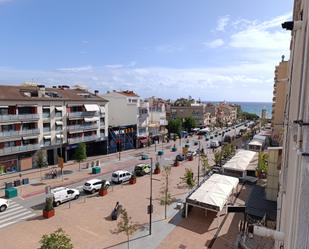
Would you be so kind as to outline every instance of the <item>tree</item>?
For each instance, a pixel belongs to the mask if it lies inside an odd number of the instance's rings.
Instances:
[[[167,128],[169,133],[174,133],[179,135],[179,137],[182,129],[182,123],[181,119],[177,118],[176,119],[172,119],[168,121],[168,125]]]
[[[73,247],[70,237],[64,232],[62,228],[59,228],[54,232],[48,235],[47,234],[43,235],[41,240],[40,241],[41,245],[40,249],[72,249]]]
[[[80,163],[86,159],[87,157],[86,151],[86,147],[85,143],[79,143],[77,148],[76,149],[74,156],[75,161],[79,163],[79,170],[81,170],[81,168]]]
[[[253,113],[245,112],[241,112],[240,115],[243,120],[250,120],[255,121],[259,119],[259,116]]]
[[[205,176],[210,169],[209,161],[207,155],[204,153],[202,153],[200,157],[200,158],[202,165],[202,169],[204,176]]]
[[[220,165],[222,159],[222,155],[221,151],[216,151],[214,154],[214,160],[216,165]]]
[[[190,189],[192,189],[196,184],[196,177],[195,179],[194,174],[192,170],[192,169],[187,168],[186,167],[184,176],[179,179],[181,179],[181,183],[187,184],[185,185]]]
[[[129,249],[129,238],[138,228],[137,224],[134,224],[131,220],[132,218],[128,216],[127,210],[123,208],[120,212],[121,215],[120,220],[117,225],[117,229],[112,233],[120,234],[118,233],[125,233],[127,237],[127,243]]]
[[[42,180],[42,172],[41,172],[43,167],[46,167],[48,164],[42,150],[39,150],[37,154],[37,158],[36,163],[38,168],[40,168],[40,177]]]
[[[268,168],[268,154],[263,152],[259,152],[258,159],[258,165],[257,170],[260,174],[261,173],[267,174]]]
[[[183,124],[183,128],[187,130],[189,132],[194,128],[196,127],[196,121],[191,115],[190,117],[186,117],[184,120]]]
[[[160,205],[164,205],[165,207],[165,220],[167,217],[167,206],[172,204],[173,200],[174,201],[172,197],[170,192],[169,191],[169,178],[171,171],[171,166],[168,166],[164,167],[164,172],[162,182],[163,182],[160,193],[161,193],[162,196],[160,198]]]

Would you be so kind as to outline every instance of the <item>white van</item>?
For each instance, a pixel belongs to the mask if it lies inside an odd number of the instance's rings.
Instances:
[[[79,190],[75,189],[68,188],[64,187],[60,187],[51,190],[51,194],[53,195],[53,202],[54,206],[59,206],[61,203],[75,199],[78,199],[80,194]]]
[[[129,181],[132,176],[132,173],[128,172],[129,171],[120,170],[118,171],[116,171],[112,173],[111,181],[115,183],[120,183],[124,182]]]
[[[210,148],[216,148],[220,146],[220,142],[217,140],[212,140],[210,143]]]

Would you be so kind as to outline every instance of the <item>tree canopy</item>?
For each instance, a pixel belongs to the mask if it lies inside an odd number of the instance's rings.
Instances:
[[[62,228],[59,228],[54,232],[48,235],[48,234],[43,235],[43,236],[40,242],[42,244],[41,245],[40,249],[72,249],[73,247],[70,237],[64,232]]]
[[[182,129],[182,123],[181,119],[177,118],[175,119],[173,119],[169,120],[167,128],[169,132],[170,133],[174,133],[179,135],[179,137]]]
[[[184,129],[185,129],[189,132],[194,128],[196,127],[196,121],[191,115],[190,117],[186,117],[183,122],[183,125],[182,125]]]

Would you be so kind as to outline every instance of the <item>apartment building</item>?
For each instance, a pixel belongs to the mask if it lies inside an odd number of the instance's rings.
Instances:
[[[217,107],[217,113],[216,118],[217,116],[217,122],[224,125],[232,125],[237,119],[237,106],[232,105],[225,102],[221,102]]]
[[[137,147],[140,148],[145,146],[148,144],[149,134],[149,115],[150,117],[149,110],[149,102],[140,100],[138,106],[138,125],[137,123],[138,128],[137,135]]]
[[[108,108],[107,101],[94,94],[82,89],[71,89],[66,86],[47,88],[43,85],[37,85],[8,86],[2,85],[0,88],[0,165],[4,168],[6,172],[13,171],[21,171],[29,169],[37,165],[35,157],[38,150],[43,151],[49,164],[57,164],[59,155],[63,157],[65,161],[72,159],[78,143],[83,142],[87,143],[87,156],[103,154],[107,154],[107,129],[108,125],[106,111]]]
[[[282,56],[282,60],[276,68],[275,71],[273,96],[272,113],[272,136],[274,140],[280,144],[282,144],[283,131],[284,113],[286,99],[288,80],[288,61],[284,61],[284,56]]]
[[[109,131],[108,142],[109,140],[108,149],[109,153],[117,152],[118,151],[132,149],[137,147],[137,141],[139,126],[138,128],[139,116],[139,112],[140,98],[137,94],[132,91],[127,90],[125,91],[115,91],[108,92],[102,95],[101,96],[109,102],[108,114],[109,118]],[[139,127],[142,129],[143,127]]]
[[[308,82],[309,76],[309,55],[308,57],[309,41],[308,37],[309,33],[309,25],[308,21],[309,17],[309,0],[294,0],[293,21],[284,23],[283,28],[291,31],[291,53],[289,63],[289,79],[287,89],[286,111],[284,125],[283,148],[283,158],[279,181],[280,187],[278,197],[277,229],[284,234],[284,241],[276,241],[276,248],[292,249],[299,248],[308,248],[309,238],[309,183],[308,185],[309,173],[308,167],[309,163],[309,100],[309,86]]]

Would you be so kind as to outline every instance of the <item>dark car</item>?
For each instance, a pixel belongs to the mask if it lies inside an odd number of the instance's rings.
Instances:
[[[176,160],[179,161],[183,161],[185,159],[183,155],[182,154],[178,154],[176,157]]]
[[[210,139],[213,139],[213,136],[210,136]]]

